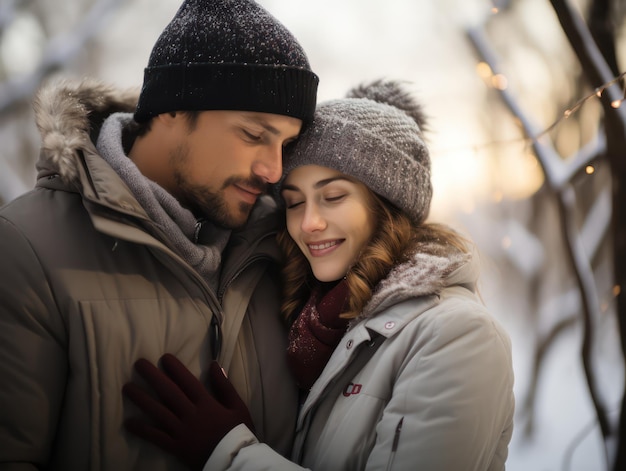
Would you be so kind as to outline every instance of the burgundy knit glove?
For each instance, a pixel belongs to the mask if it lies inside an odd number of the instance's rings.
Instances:
[[[209,380],[213,396],[201,383],[177,358],[170,354],[165,354],[161,359],[163,372],[147,360],[141,359],[135,363],[135,369],[156,393],[159,399],[156,399],[134,383],[126,383],[123,388],[123,393],[143,411],[152,420],[148,422],[138,418],[131,418],[125,421],[124,426],[132,433],[149,441],[175,456],[193,470],[201,470],[220,440],[232,429],[239,424],[243,423],[254,432],[252,421],[248,410],[217,362],[212,362],[209,369]]]

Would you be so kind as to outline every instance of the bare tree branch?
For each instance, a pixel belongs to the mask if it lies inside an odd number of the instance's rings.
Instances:
[[[626,198],[626,160],[623,155],[626,144],[626,107],[613,108],[612,102],[623,99],[622,91],[616,83],[602,94],[602,104],[605,111],[605,128],[607,143],[606,155],[611,166],[612,186],[612,216],[615,283],[617,287],[616,309],[623,355],[626,360],[626,207],[623,203]],[[583,20],[567,0],[551,0],[552,5],[567,36],[582,66],[582,70],[593,86],[597,87],[613,74],[604,56],[597,46]],[[616,457],[614,463],[614,470],[626,469],[626,390],[623,391]],[[598,9],[610,7],[605,3],[594,6]],[[596,10],[594,16],[601,16]],[[606,55],[612,51],[605,51]],[[604,16],[609,16],[607,11]]]
[[[576,195],[570,179],[585,162],[578,156],[571,162],[564,162],[545,136],[539,140],[534,137],[540,135],[538,128],[522,109],[512,93],[507,89],[503,89],[500,94],[511,111],[520,121],[527,136],[532,139],[532,146],[544,171],[548,187],[557,200],[563,236],[580,293],[582,304],[583,338],[581,348],[581,357],[590,396],[594,406],[602,434],[605,439],[610,435],[610,428],[605,406],[599,395],[594,372],[590,359],[593,340],[593,319],[599,317],[599,298],[590,261],[575,223]],[[495,53],[489,45],[482,28],[470,28],[467,34],[478,53],[489,65],[494,73],[498,73],[498,61]],[[584,158],[595,159],[602,148],[598,147],[593,152],[585,151]],[[609,76],[606,82],[613,78]]]

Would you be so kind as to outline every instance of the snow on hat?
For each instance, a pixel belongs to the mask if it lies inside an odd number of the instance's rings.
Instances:
[[[429,211],[432,194],[429,151],[423,139],[422,130],[425,124],[425,117],[421,107],[396,81],[378,81],[352,89],[345,98],[327,101],[319,104],[312,122],[294,143],[286,148],[284,154],[284,176],[299,166],[314,165],[329,167],[359,180],[377,194],[384,197],[407,214],[415,224],[420,224],[425,220]]]
[[[265,112],[291,116],[307,121],[311,120],[315,107],[318,78],[312,71],[303,49],[291,33],[273,16],[252,0],[185,0],[154,46],[144,76],[144,81],[135,115],[135,121],[144,122],[157,114],[173,111],[208,110],[232,110]]]

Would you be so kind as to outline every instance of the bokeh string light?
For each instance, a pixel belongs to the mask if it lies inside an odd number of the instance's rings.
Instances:
[[[595,88],[593,92],[577,101],[574,105],[562,112],[561,116],[540,132],[533,136],[498,140],[494,140],[480,144],[474,144],[472,148],[475,154],[482,150],[499,145],[523,144],[528,146],[553,130],[565,120],[569,118],[576,112],[589,100],[593,98],[601,98],[604,91],[611,86],[620,81],[626,76],[626,70],[599,87]],[[501,73],[495,74],[487,62],[479,62],[476,67],[477,73],[485,82],[490,87],[500,91],[505,90],[508,86],[508,81],[505,75]],[[623,98],[612,102],[611,107],[615,109],[619,109],[626,100],[626,87]],[[441,149],[440,154],[458,152],[458,150],[452,149]]]
[[[548,133],[558,125],[562,120],[567,119],[575,112],[582,107],[584,103],[593,98],[601,98],[604,91],[614,84],[622,80],[626,76],[626,72],[623,72],[610,81],[597,88],[590,94],[580,99],[571,107],[565,110],[560,118],[559,118],[541,133],[537,136],[537,138]],[[620,108],[625,99],[623,97],[622,99],[611,101],[611,107],[615,109]]]
[[[561,116],[541,132],[534,136],[527,138],[509,140],[506,142],[527,141],[537,140],[552,131],[555,128],[564,120],[569,118],[585,104],[589,100],[595,98],[601,98],[604,91],[611,86],[620,81],[626,76],[626,71],[625,71],[599,87],[595,88],[593,92],[577,101],[574,105],[564,111]],[[491,83],[493,88],[500,90],[506,89],[507,80],[503,74],[491,74]],[[487,63],[481,63],[478,67],[478,72],[484,79],[486,70],[492,71]],[[611,107],[615,109],[620,108],[626,98],[626,89],[624,89],[624,98],[611,102]]]

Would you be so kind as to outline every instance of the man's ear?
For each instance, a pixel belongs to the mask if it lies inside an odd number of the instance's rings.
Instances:
[[[168,127],[173,127],[177,125],[184,117],[182,113],[174,111],[163,113],[157,115],[154,119],[158,121],[162,125]]]

